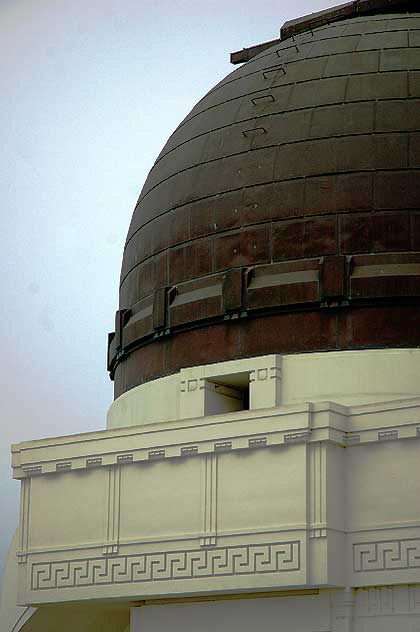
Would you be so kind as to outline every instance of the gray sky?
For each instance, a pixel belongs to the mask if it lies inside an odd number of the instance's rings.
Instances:
[[[10,478],[10,444],[24,440],[102,429],[112,397],[112,385],[106,372],[106,332],[111,331],[118,298],[118,282],[123,246],[133,208],[145,178],[166,139],[193,106],[218,81],[234,68],[229,63],[229,52],[277,37],[283,21],[336,4],[333,0],[257,0],[49,0],[0,0],[0,38],[2,50],[0,61],[0,199],[1,315],[2,321],[0,477],[0,570],[17,520],[19,484]]]

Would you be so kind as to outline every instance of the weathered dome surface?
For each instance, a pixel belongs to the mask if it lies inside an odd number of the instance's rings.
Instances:
[[[169,139],[148,176],[131,220],[122,264],[120,298],[115,335],[110,336],[109,363],[116,396],[137,385],[188,366],[269,353],[420,345],[420,246],[420,12],[367,15],[325,25],[275,44],[239,68],[214,87],[194,108]]]

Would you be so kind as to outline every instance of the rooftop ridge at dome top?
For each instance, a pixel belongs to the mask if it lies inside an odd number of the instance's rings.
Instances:
[[[347,19],[370,14],[392,12],[398,10],[402,7],[406,7],[412,10],[416,5],[420,6],[419,0],[352,0],[352,1],[344,3],[285,22],[280,30],[280,38],[242,49],[242,50],[231,53],[230,60],[233,65],[237,64],[247,62],[260,53],[279,42],[293,37],[304,32],[312,32],[313,29]]]

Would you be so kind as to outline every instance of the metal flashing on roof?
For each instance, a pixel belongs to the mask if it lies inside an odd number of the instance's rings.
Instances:
[[[366,14],[379,13],[383,13],[395,10],[399,8],[408,7],[413,8],[420,5],[419,0],[353,0],[321,11],[310,14],[285,22],[281,28],[280,33],[280,38],[266,42],[231,53],[229,61],[233,64],[245,63],[269,47],[303,32],[310,32],[314,29],[342,20]]]
[[[236,64],[243,63],[248,61],[260,53],[281,41],[280,38],[278,38],[251,47],[245,48],[239,51],[231,53],[230,58],[230,62],[235,65]]]
[[[280,31],[281,41],[301,32],[310,31],[315,28],[328,24],[361,15],[372,13],[393,11],[398,7],[404,7],[412,6],[419,4],[418,0],[355,0],[292,20],[286,22],[282,27]]]

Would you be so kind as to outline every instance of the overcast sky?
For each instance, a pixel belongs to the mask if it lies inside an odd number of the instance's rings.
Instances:
[[[19,484],[10,478],[10,444],[24,440],[75,433],[105,428],[106,411],[112,400],[112,385],[106,371],[106,334],[113,330],[118,298],[118,283],[123,247],[132,211],[146,175],[167,138],[196,102],[233,67],[229,64],[229,52],[277,37],[283,21],[337,4],[330,0],[228,0],[0,0],[0,150],[1,364],[0,521],[0,570],[17,520]]]

